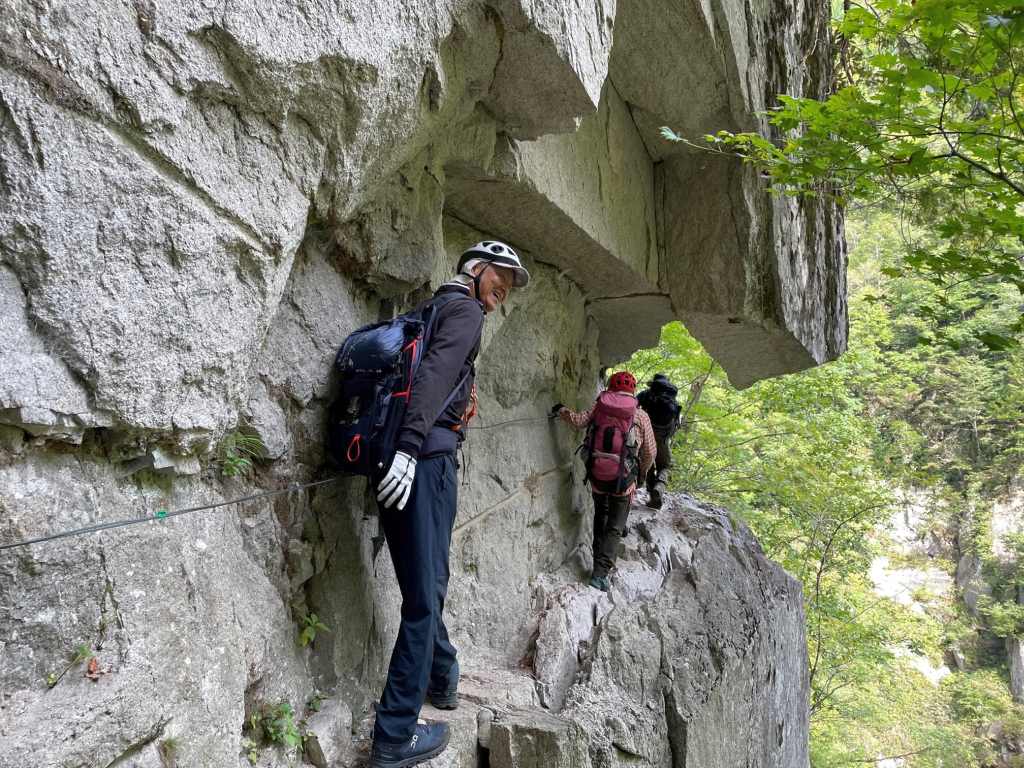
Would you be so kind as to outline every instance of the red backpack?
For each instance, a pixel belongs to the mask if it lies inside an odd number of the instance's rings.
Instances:
[[[634,395],[624,392],[614,392],[605,390],[598,397],[593,417],[580,451],[586,468],[586,477],[597,491],[602,493],[623,494],[630,490],[635,482],[639,468],[639,444],[635,419],[638,403]]]

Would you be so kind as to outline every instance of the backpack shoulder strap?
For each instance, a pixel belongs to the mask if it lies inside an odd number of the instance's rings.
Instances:
[[[468,300],[479,302],[467,294],[460,291],[450,291],[434,298],[429,304],[429,310],[425,306],[424,310],[427,314],[427,319],[424,337],[425,347],[429,345],[436,319],[437,312],[447,303],[454,300]]]
[[[444,402],[438,412],[435,421],[442,416],[448,407],[450,406],[469,378],[469,377],[475,373],[473,365],[460,380]]]
[[[437,313],[441,307],[450,301],[459,299],[479,302],[467,294],[460,291],[450,291],[436,298],[429,304],[429,313],[424,334],[424,349],[429,348]],[[441,406],[435,419],[440,418],[462,389],[470,377],[475,375],[475,366],[471,365],[469,370],[463,376]]]

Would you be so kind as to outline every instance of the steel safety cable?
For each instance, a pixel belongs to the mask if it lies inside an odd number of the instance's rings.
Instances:
[[[469,430],[484,430],[491,429],[511,424],[520,423],[540,421],[551,421],[556,417],[546,416],[542,416],[540,417],[535,417],[515,419],[499,422],[492,424],[477,426],[470,425]]]
[[[98,524],[33,539],[0,544],[0,550],[4,550],[75,536],[121,527],[161,520],[189,513],[231,505],[289,493],[334,482],[343,478],[339,476],[304,484],[275,491],[271,491],[212,504],[171,511],[160,510],[156,514],[143,517]]]
[[[335,477],[310,483],[211,504],[171,511],[160,510],[155,514],[142,517],[97,524],[81,528],[31,539],[5,543],[0,543],[0,551],[76,536],[166,519],[190,513],[276,496],[326,484],[342,479],[342,477]],[[487,425],[469,426],[470,430],[486,430],[512,424],[553,420],[550,416],[514,419]]]

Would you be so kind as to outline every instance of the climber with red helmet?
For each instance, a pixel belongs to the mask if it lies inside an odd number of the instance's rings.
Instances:
[[[581,450],[586,470],[586,480],[590,482],[595,509],[593,551],[593,568],[589,585],[607,592],[612,587],[608,575],[614,565],[627,520],[637,480],[646,476],[655,459],[655,439],[648,415],[639,409],[635,395],[636,379],[627,371],[620,371],[610,377],[607,388],[587,411],[576,413],[559,403],[552,408],[552,414],[580,429],[588,429]]]
[[[425,724],[417,720],[426,694],[435,707],[454,710],[458,705],[456,690],[459,676],[458,662],[442,618],[448,583],[450,544],[456,513],[457,493],[456,452],[462,440],[472,398],[475,360],[478,355],[484,318],[506,300],[513,288],[526,288],[530,276],[513,249],[497,241],[482,241],[463,252],[455,276],[413,311],[426,314],[434,306],[432,334],[409,388],[407,406],[397,438],[396,453],[377,488],[378,511],[402,596],[401,621],[384,688],[377,709],[370,758],[371,768],[405,768],[425,761],[445,751],[451,732],[446,723]]]

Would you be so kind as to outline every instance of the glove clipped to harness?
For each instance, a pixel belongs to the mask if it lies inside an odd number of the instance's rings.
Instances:
[[[556,403],[552,408],[550,414],[552,418],[558,417],[560,410],[565,407],[562,403]]]
[[[404,452],[398,451],[395,455],[388,472],[378,486],[379,493],[376,500],[384,502],[384,508],[390,508],[397,500],[397,510],[403,510],[411,493],[411,486],[415,476],[417,461]]]

